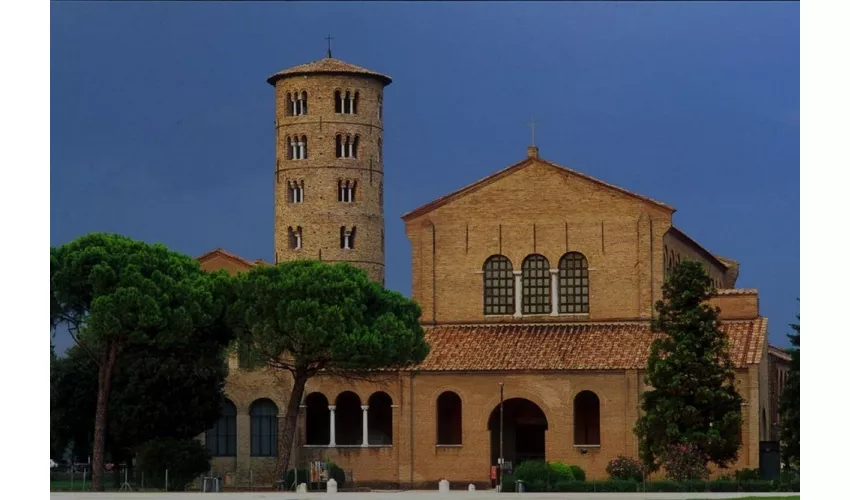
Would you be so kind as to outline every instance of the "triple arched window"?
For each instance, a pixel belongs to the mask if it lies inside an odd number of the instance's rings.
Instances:
[[[510,260],[502,255],[493,255],[486,260],[483,267],[484,283],[484,315],[516,314],[515,300],[521,304],[520,314],[589,314],[589,270],[587,258],[579,252],[569,252],[560,257],[557,270],[551,269],[549,261],[545,256],[538,254],[529,255],[522,262],[519,281],[515,279],[513,266]],[[557,273],[557,286],[552,286],[553,273]]]
[[[335,93],[335,112],[341,114],[358,114],[359,102],[359,92],[355,91],[341,91],[337,90]]]
[[[287,160],[299,160],[307,158],[307,137],[303,135],[301,136],[289,136],[286,138],[287,156]]]
[[[307,94],[305,91],[297,92],[288,92],[286,97],[287,103],[287,116],[301,116],[307,114]]]
[[[336,158],[357,158],[359,142],[359,136],[345,135],[338,134],[336,137]]]

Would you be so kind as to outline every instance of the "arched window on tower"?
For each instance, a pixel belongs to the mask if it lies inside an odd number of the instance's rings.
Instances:
[[[378,120],[381,121],[382,119],[382,100],[380,97],[378,100],[377,106]]]
[[[338,90],[334,92],[335,108],[335,112],[338,113],[342,113],[342,98],[341,91]]]
[[[356,181],[344,180],[340,179],[338,182],[338,201],[345,203],[352,203],[355,201],[356,185]]]
[[[356,225],[350,228],[346,228],[345,226],[340,226],[340,249],[351,249],[355,248]]]
[[[505,314],[511,314],[515,313],[514,294],[514,280],[512,264],[507,257],[500,255],[493,255],[486,260],[483,267],[484,275],[484,315]]]
[[[307,137],[303,134],[300,139],[300,159],[307,159]]]
[[[302,248],[302,227],[298,226],[294,228],[290,226],[288,229],[289,237],[289,245],[290,249],[298,250]]]
[[[574,445],[600,445],[600,402],[598,397],[594,392],[585,390],[577,394],[574,400]]]
[[[336,152],[337,158],[357,158],[358,150],[359,136],[343,135],[340,134],[336,136]]]
[[[584,313],[589,313],[589,276],[587,259],[580,252],[570,252],[561,257],[559,264],[559,313],[565,314]]]
[[[296,204],[303,203],[304,191],[304,180],[292,180],[287,182],[287,202]]]
[[[287,136],[285,140],[286,142],[286,159],[291,160],[295,159],[295,142],[292,137]]]
[[[382,161],[382,139],[378,137],[378,142],[377,153],[376,158],[377,156],[377,161],[380,162]]]
[[[287,92],[286,97],[285,116],[294,116],[294,98],[291,92]]]
[[[306,91],[302,91],[301,96],[302,108],[301,106],[302,113],[300,114],[304,115],[307,115],[307,95]]]
[[[447,391],[439,395],[436,402],[437,410],[437,445],[462,445],[462,403],[460,398],[455,392]]]
[[[277,456],[278,422],[278,408],[270,399],[261,399],[254,402],[249,409],[250,419],[250,433],[251,437],[250,448],[250,455],[257,457],[272,457]]]
[[[358,114],[359,102],[359,92],[355,91],[352,100],[352,114]]]
[[[549,262],[544,256],[537,254],[527,256],[522,265],[522,314],[547,314],[551,312],[551,276]]]

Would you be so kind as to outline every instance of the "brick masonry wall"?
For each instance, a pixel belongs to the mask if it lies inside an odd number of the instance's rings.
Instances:
[[[383,123],[378,110],[383,97],[383,84],[374,79],[353,75],[341,76],[317,74],[284,78],[276,82],[276,128],[275,209],[275,244],[276,260],[281,261],[303,258],[350,262],[366,270],[371,279],[384,283],[383,165],[382,156]],[[335,113],[335,90],[359,92],[358,115]],[[359,136],[358,158],[336,158],[336,134]],[[287,93],[306,91],[308,96],[307,116],[286,116]],[[307,159],[288,160],[286,140],[289,136],[307,136]],[[338,200],[338,184],[339,180],[356,181],[355,203],[343,203]],[[304,181],[304,203],[287,203],[287,181]],[[356,227],[355,249],[340,249],[340,226]],[[290,249],[288,228],[302,227],[302,249]]]
[[[759,317],[759,301],[757,292],[752,294],[718,295],[712,298],[708,301],[710,306],[720,308],[720,320],[727,320],[753,319]]]
[[[680,238],[676,235],[672,233],[666,233],[663,238],[664,247],[667,252],[667,259],[671,259],[673,263],[678,263],[684,260],[695,260],[704,264],[711,279],[721,284],[720,288],[730,288],[734,287],[734,277],[728,276],[726,270],[707,258],[695,247],[691,243]]]
[[[412,248],[413,296],[423,308],[423,321],[450,322],[488,321],[514,321],[513,317],[483,316],[483,264],[490,255],[503,254],[511,260],[514,270],[519,271],[526,256],[537,253],[547,257],[551,269],[556,269],[560,258],[568,251],[580,251],[587,258],[590,271],[590,313],[585,315],[558,316],[540,315],[525,317],[534,321],[592,321],[649,318],[653,302],[659,298],[663,275],[663,236],[670,224],[669,212],[646,202],[567,174],[541,163],[534,163],[488,185],[407,222],[407,232]]]
[[[536,404],[545,414],[548,425],[545,448],[546,459],[582,466],[590,478],[606,478],[606,464],[618,455],[637,457],[637,443],[633,428],[639,413],[639,394],[646,390],[643,370],[552,373],[451,373],[388,374],[376,382],[317,377],[310,381],[305,395],[319,391],[333,404],[340,392],[353,391],[365,405],[373,393],[381,391],[390,395],[393,402],[393,442],[392,446],[342,447],[304,446],[305,410],[299,416],[298,446],[292,460],[303,468],[310,460],[329,459],[352,473],[357,484],[393,488],[412,484],[432,486],[443,477],[456,484],[487,484],[491,463],[491,437],[487,421],[499,405],[499,381],[504,383],[505,399],[524,398]],[[284,409],[288,381],[267,372],[246,373],[236,370],[227,387],[228,395],[237,406],[238,457],[215,458],[214,470],[221,473],[234,472],[236,481],[245,485],[252,468],[255,485],[271,487],[275,459],[250,457],[250,403],[258,397],[268,397]],[[736,370],[737,386],[746,401],[743,411],[745,425],[742,430],[743,445],[734,468],[758,467],[760,393],[758,364],[749,368]],[[587,447],[584,454],[574,443],[574,398],[582,390],[592,390],[600,399],[601,445],[597,448]],[[462,446],[437,446],[437,398],[443,391],[454,391],[462,399]]]

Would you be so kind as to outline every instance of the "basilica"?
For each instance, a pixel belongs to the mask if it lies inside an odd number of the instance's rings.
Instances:
[[[443,477],[453,483],[487,485],[499,456],[499,402],[504,393],[504,458],[511,465],[533,458],[582,466],[589,478],[604,478],[606,463],[619,455],[637,457],[638,445],[634,432],[651,341],[650,321],[666,274],[683,259],[702,261],[718,291],[712,302],[721,309],[722,327],[729,338],[738,389],[744,400],[742,438],[737,468],[758,468],[761,448],[777,438],[777,395],[788,369],[788,356],[767,344],[767,318],[760,315],[758,290],[736,288],[739,262],[710,252],[673,223],[674,207],[550,161],[532,144],[518,162],[494,166],[492,174],[402,215],[412,252],[412,298],[420,304],[430,354],[420,365],[369,381],[317,377],[309,380],[300,409],[293,463],[301,467],[313,460],[333,460],[356,485],[390,488],[433,487]],[[275,94],[275,262],[297,259],[349,262],[366,270],[371,279],[384,282],[383,137],[384,90],[392,81],[389,76],[341,61],[329,55],[325,58],[278,72],[267,79]],[[268,370],[242,370],[234,355],[225,389],[227,398],[219,421],[203,437],[213,456],[213,469],[231,487],[272,487],[279,429],[290,386],[288,375]],[[265,263],[217,249],[198,257],[203,269],[237,273]]]

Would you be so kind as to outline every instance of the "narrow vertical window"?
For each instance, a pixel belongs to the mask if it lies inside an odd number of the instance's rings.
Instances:
[[[355,201],[355,195],[356,181],[340,180],[338,182],[338,201],[345,203],[351,203]]]
[[[353,97],[352,100],[352,114],[358,114],[359,96],[359,92],[355,92]]]
[[[291,93],[287,93],[286,95],[286,99],[285,116],[293,116],[294,112],[293,97]]]
[[[484,314],[511,314],[515,313],[514,296],[514,280],[512,264],[507,257],[500,255],[494,255],[486,260],[484,266]]]
[[[307,95],[306,91],[302,91],[302,115],[307,115]]]
[[[287,137],[286,140],[287,151],[286,158],[287,160],[291,160],[295,158],[295,146],[292,137]]]
[[[350,157],[357,158],[358,156],[359,136],[354,136],[352,143],[352,151]]]
[[[340,247],[343,249],[352,249],[355,247],[355,243],[356,227],[348,229],[343,225],[340,229],[341,242]]]
[[[304,189],[303,185],[303,181],[288,181],[287,198],[288,203],[303,203]]]
[[[351,112],[351,95],[350,91],[346,91],[344,96],[343,109],[343,114],[350,114]]]
[[[343,156],[343,145],[342,136],[338,134],[337,136],[336,134],[336,157],[338,158],[342,158]]]
[[[377,160],[379,162],[381,162],[382,154],[382,140],[380,137],[378,140],[377,156],[376,154]]]
[[[271,401],[267,399],[261,399],[254,402],[249,409],[250,421],[250,433],[251,437],[250,448],[250,455],[256,457],[272,457],[277,456],[278,424],[278,410],[276,405]]]
[[[335,112],[340,114],[343,112],[342,105],[342,100],[341,93],[338,89],[334,94],[335,102]]]
[[[379,121],[382,120],[382,99],[379,99],[378,102],[378,119]]]
[[[301,152],[300,159],[307,159],[307,137],[302,135],[300,145]]]
[[[543,255],[534,254],[527,257],[522,264],[522,314],[547,314],[551,312],[551,302],[550,298],[551,288],[551,276],[549,262]]]
[[[289,236],[289,245],[290,249],[298,250],[302,248],[302,228],[299,226],[295,228],[291,227],[288,228]]]
[[[579,252],[569,252],[560,259],[559,266],[559,312],[565,314],[589,312],[589,277],[587,259]]]

